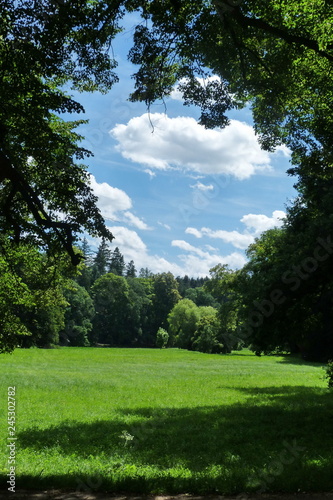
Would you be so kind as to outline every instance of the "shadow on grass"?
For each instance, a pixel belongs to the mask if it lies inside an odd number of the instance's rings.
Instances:
[[[287,364],[302,365],[307,366],[318,367],[325,366],[325,363],[321,362],[312,361],[304,359],[299,353],[298,355],[292,354],[287,354],[282,357],[283,358],[277,362],[280,363]]]
[[[29,449],[36,452],[57,450],[61,455],[73,456],[77,462],[83,459],[90,459],[92,470],[99,471],[103,480],[95,488],[115,492],[158,493],[179,493],[184,492],[234,494],[243,491],[330,491],[333,487],[333,395],[323,388],[289,387],[277,388],[240,389],[250,396],[245,403],[226,406],[221,405],[190,408],[145,408],[120,410],[117,418],[109,421],[104,420],[87,423],[67,421],[58,426],[45,429],[32,428],[18,433],[18,447]],[[74,474],[51,476],[44,470],[44,478],[23,476],[25,487],[73,487]],[[94,458],[99,459],[95,468]]]

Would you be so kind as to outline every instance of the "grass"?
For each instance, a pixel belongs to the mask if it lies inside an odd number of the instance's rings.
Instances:
[[[6,444],[7,387],[15,385],[17,402],[16,483],[18,489],[62,488],[88,492],[92,490],[128,493],[210,493],[229,494],[263,492],[333,491],[333,394],[328,390],[321,364],[305,363],[293,357],[257,357],[246,351],[223,356],[177,350],[62,348],[53,350],[16,350],[14,355],[0,355],[1,416],[1,442]],[[0,487],[6,488],[7,452],[4,444],[0,465],[2,476]]]

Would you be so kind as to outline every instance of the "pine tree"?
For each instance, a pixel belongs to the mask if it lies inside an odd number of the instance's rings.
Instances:
[[[106,242],[105,238],[103,238],[101,244],[100,244],[96,255],[94,259],[93,270],[93,277],[94,281],[107,272],[108,267],[110,264],[111,256],[111,252]]]
[[[118,247],[116,247],[112,254],[110,262],[109,272],[119,276],[123,276],[125,268],[125,265],[124,258],[120,251]]]
[[[136,270],[133,259],[127,264],[126,269],[126,277],[130,277],[132,278],[136,277]]]

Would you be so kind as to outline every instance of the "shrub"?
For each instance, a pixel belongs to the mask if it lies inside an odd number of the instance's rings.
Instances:
[[[328,379],[328,387],[331,389],[333,389],[333,360],[329,360],[327,365],[326,368],[326,373],[325,378]]]
[[[159,348],[165,348],[168,342],[169,338],[169,336],[168,332],[164,329],[163,328],[159,328],[157,332],[156,339],[156,346]]]

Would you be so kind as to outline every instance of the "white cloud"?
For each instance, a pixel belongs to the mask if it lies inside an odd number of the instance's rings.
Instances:
[[[128,211],[124,213],[125,220],[129,222],[132,225],[142,230],[148,230],[152,229],[143,221],[138,217],[131,213],[131,212]]]
[[[128,210],[128,209],[132,208],[132,200],[123,190],[110,186],[107,182],[98,183],[93,175],[90,175],[91,186],[98,199],[97,205],[101,211],[102,214],[105,219],[115,222],[124,222],[136,227],[137,228],[143,230],[148,230],[152,229],[145,222]]]
[[[132,202],[130,197],[122,190],[111,186],[105,182],[101,183],[98,183],[93,175],[90,175],[90,179],[91,187],[98,198],[97,206],[101,211],[102,215],[107,219],[116,220],[118,219],[117,212],[118,212],[130,209],[132,206]]]
[[[231,120],[230,125],[223,129],[207,130],[190,117],[182,117],[170,118],[160,113],[150,114],[145,114],[131,119],[127,124],[118,124],[109,132],[118,142],[116,148],[125,158],[149,168],[162,170],[173,169],[185,170],[205,175],[214,174],[227,174],[232,175],[238,179],[246,179],[258,172],[270,170],[270,155],[265,151],[261,150],[252,127],[242,122],[235,120]]]
[[[245,225],[247,229],[251,229],[254,230],[254,234],[257,235],[265,231],[274,227],[281,227],[286,214],[282,211],[277,210],[273,212],[272,217],[268,217],[262,214],[248,214],[244,216],[241,220]]]
[[[196,189],[202,191],[210,191],[214,190],[214,186],[212,184],[206,185],[200,182],[198,182],[195,184],[190,186],[191,188]]]
[[[143,171],[149,175],[151,179],[156,176],[156,173],[154,172],[150,169],[146,169]]]
[[[245,224],[246,228],[244,232],[242,233],[238,231],[214,230],[206,227],[203,227],[199,230],[195,228],[191,227],[186,228],[185,233],[190,234],[198,238],[202,238],[205,236],[216,239],[220,239],[226,243],[230,243],[236,248],[244,250],[251,244],[253,243],[255,238],[259,236],[262,232],[275,227],[281,227],[283,222],[282,221],[286,214],[282,211],[277,210],[273,212],[272,217],[269,217],[263,214],[247,214],[240,220]]]
[[[194,235],[195,237],[200,238],[202,237],[202,232],[201,232],[195,228],[189,227],[187,229],[186,227],[185,233]]]
[[[189,253],[178,255],[178,258],[183,262],[184,266],[183,274],[187,274],[197,276],[204,276],[209,275],[209,270],[218,264],[228,264],[233,269],[242,267],[246,262],[246,258],[242,254],[235,252],[226,256],[222,256],[216,253],[210,253],[194,246],[183,240],[173,240],[171,245]]]
[[[254,239],[253,235],[244,233],[244,234],[234,230],[235,231],[215,230],[215,231],[208,228],[202,228],[201,231],[202,234],[211,238],[220,239],[226,243],[230,243],[236,248],[244,250],[252,243],[253,243]]]

